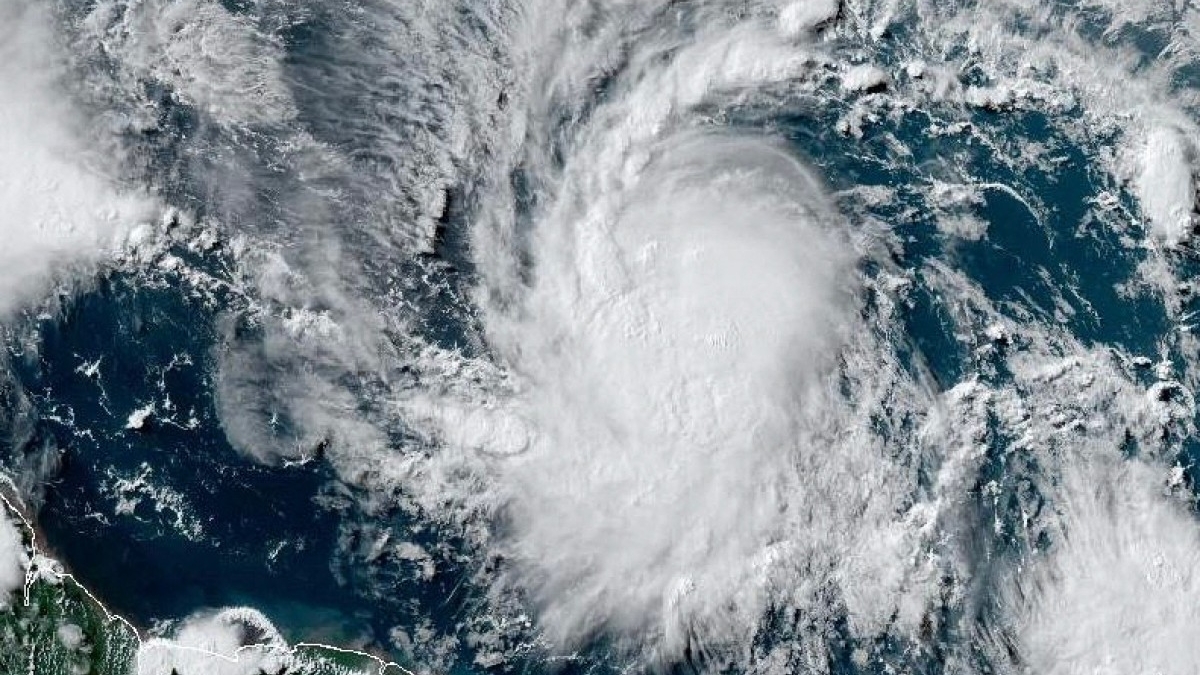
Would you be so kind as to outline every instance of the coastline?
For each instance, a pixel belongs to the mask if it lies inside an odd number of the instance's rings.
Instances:
[[[334,666],[341,672],[369,675],[416,675],[398,663],[368,652],[315,642],[299,642],[291,646],[282,641],[266,642],[258,641],[243,645],[228,653],[178,643],[172,639],[147,635],[124,617],[112,611],[50,554],[48,543],[34,525],[27,507],[17,494],[11,478],[0,475],[0,507],[14,517],[13,523],[19,530],[28,560],[20,607],[27,611],[37,604],[33,597],[38,592],[47,591],[38,584],[77,592],[85,599],[89,609],[100,618],[104,630],[123,632],[132,645],[132,657],[128,662],[129,672],[139,675],[161,675],[145,663],[148,655],[177,655],[180,661],[208,660],[235,668],[243,663],[253,672],[252,662],[268,656],[281,666],[279,672],[301,673],[322,671],[323,667]],[[33,667],[38,646],[31,644],[27,662]],[[269,622],[266,617],[249,608],[242,608],[243,612],[253,612]],[[224,611],[239,611],[238,607]],[[113,647],[106,642],[105,649]],[[191,675],[178,670],[181,675]],[[170,670],[160,674],[169,675]]]

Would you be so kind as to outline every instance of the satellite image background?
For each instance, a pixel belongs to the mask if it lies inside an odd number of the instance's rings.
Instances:
[[[1181,0],[693,0],[354,0],[0,0],[0,664],[0,673],[181,675],[429,673],[1193,674],[1200,666],[1200,535],[1194,479],[1200,342],[1196,340],[1196,170],[1200,136],[1200,7]]]

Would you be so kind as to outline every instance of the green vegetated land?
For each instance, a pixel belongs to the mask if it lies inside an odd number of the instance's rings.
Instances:
[[[71,578],[64,578],[56,583],[38,577],[27,586],[28,603],[21,597],[11,598],[9,608],[0,611],[0,674],[60,675],[127,675],[133,672],[139,640],[133,630],[119,619],[111,618]]]

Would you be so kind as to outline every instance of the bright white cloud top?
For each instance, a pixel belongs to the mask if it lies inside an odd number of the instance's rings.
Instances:
[[[20,530],[5,505],[0,505],[0,609],[11,605],[11,603],[20,601],[30,560]]]
[[[92,138],[103,138],[103,132],[73,105],[67,85],[73,81],[45,8],[19,0],[0,0],[0,223],[0,314],[44,290],[44,284],[71,264],[99,260],[124,246],[124,236],[139,224],[155,219],[154,204],[147,197],[120,191],[105,172],[114,165]]]
[[[1032,565],[1019,581],[1013,602],[1018,606],[1014,624],[1022,651],[1031,666],[1049,675],[1071,675],[1087,673],[1187,673],[1196,667],[1200,653],[1191,635],[1200,617],[1200,526],[1186,501],[1166,494],[1167,474],[1142,462],[1119,463],[1106,457],[1068,470],[1058,502],[1064,514],[1063,526],[1046,558]]]
[[[785,517],[803,481],[796,472],[799,455],[817,450],[802,443],[805,407],[820,405],[836,351],[846,335],[854,255],[807,170],[776,148],[757,140],[691,138],[665,144],[614,208],[543,226],[535,241],[538,279],[516,317],[501,324],[501,346],[528,385],[516,405],[536,431],[527,452],[501,469],[502,489],[511,495],[511,552],[521,567],[518,573],[543,604],[546,624],[561,637],[575,639],[601,627],[628,633],[665,630],[675,649],[683,647],[692,624],[718,623],[723,631],[751,623],[762,610],[761,577],[790,535]]]

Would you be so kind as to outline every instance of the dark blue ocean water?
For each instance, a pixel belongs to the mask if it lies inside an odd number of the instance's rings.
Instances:
[[[113,275],[88,292],[65,302],[61,317],[35,322],[41,354],[18,363],[13,371],[35,403],[35,431],[22,446],[8,449],[10,456],[47,455],[58,459],[43,488],[37,523],[55,555],[111,608],[145,629],[159,620],[183,617],[199,609],[245,604],[266,611],[289,639],[371,647],[386,643],[389,630],[436,606],[445,607],[458,578],[444,570],[417,589],[409,577],[413,571],[387,559],[375,570],[361,557],[389,526],[404,532],[404,520],[385,513],[359,514],[358,499],[320,459],[302,465],[266,467],[242,457],[226,441],[213,405],[213,351],[218,348],[214,309],[169,287],[152,288],[148,278]],[[203,532],[197,538],[175,527],[175,511],[155,511],[156,499],[144,499],[132,513],[118,513],[110,477],[136,475],[151,466],[150,488],[168,488],[184,497],[186,517],[199,520]],[[168,396],[178,411],[195,412],[196,428],[179,428],[159,412],[137,430],[125,429],[127,414],[151,401],[163,402]],[[99,360],[97,377],[79,372],[79,364]],[[408,538],[428,544],[429,535]]]

